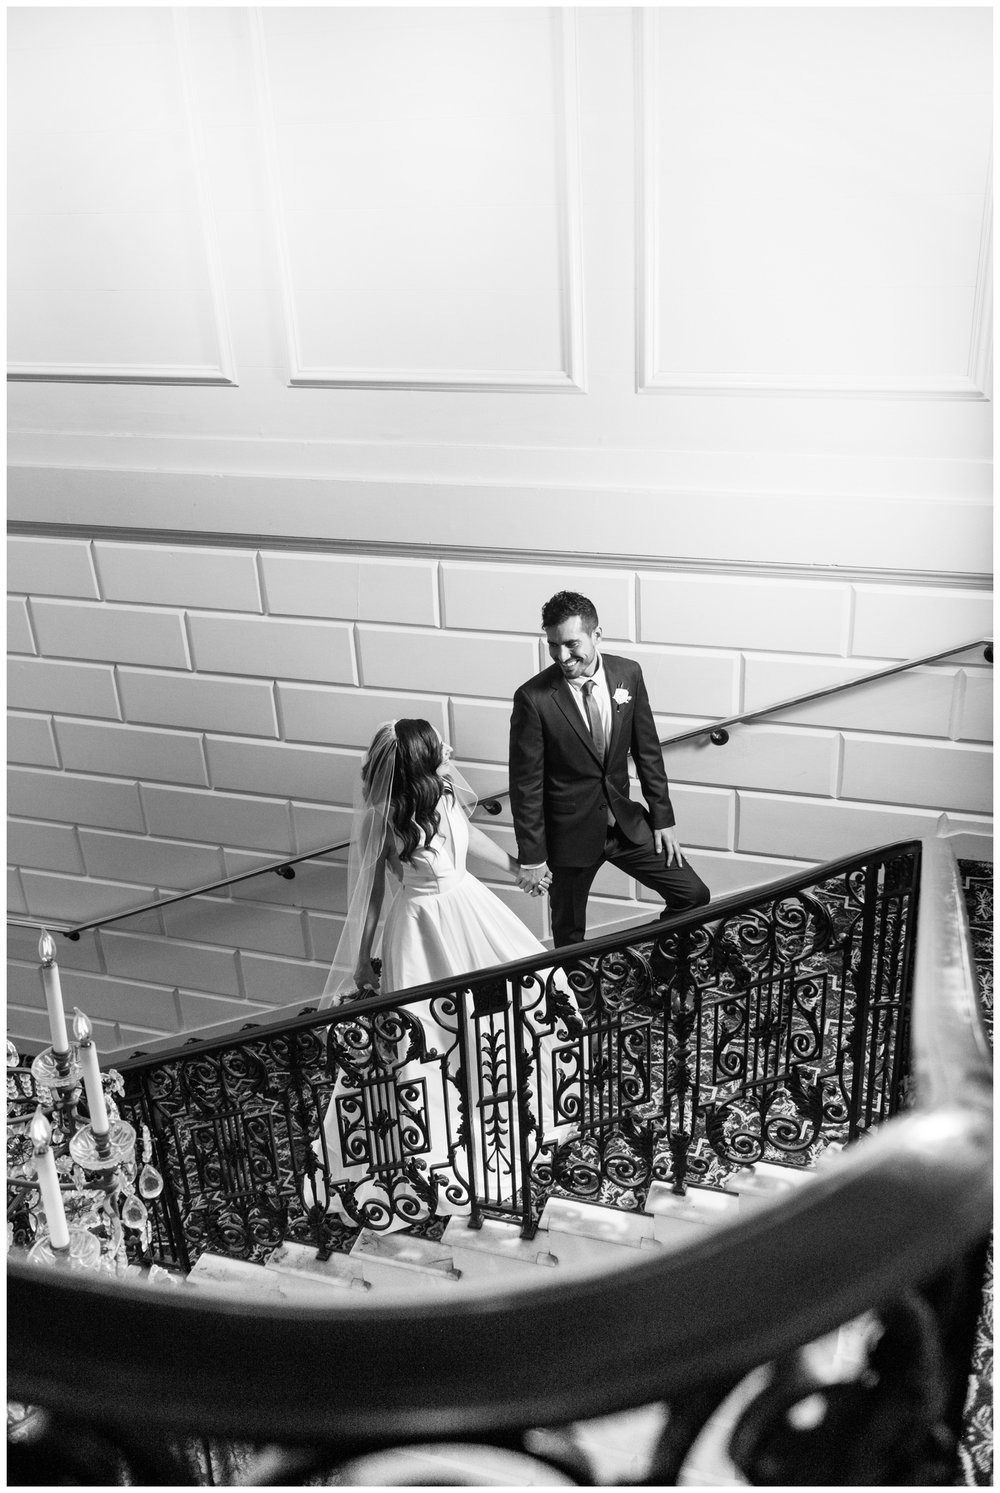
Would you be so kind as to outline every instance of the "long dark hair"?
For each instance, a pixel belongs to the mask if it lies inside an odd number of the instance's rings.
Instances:
[[[440,827],[439,799],[448,786],[437,773],[444,756],[441,739],[428,721],[419,718],[399,720],[380,728],[370,747],[362,768],[362,783],[367,798],[376,760],[383,756],[391,735],[395,734],[395,766],[389,798],[389,823],[400,844],[399,855],[402,862],[409,862],[418,846],[430,844]]]

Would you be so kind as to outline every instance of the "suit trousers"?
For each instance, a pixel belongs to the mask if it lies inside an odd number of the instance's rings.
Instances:
[[[555,948],[584,940],[586,936],[586,911],[590,888],[602,864],[608,860],[624,872],[663,897],[665,904],[662,917],[710,902],[710,891],[698,875],[687,863],[667,866],[664,853],[656,854],[651,831],[649,841],[642,845],[636,845],[621,833],[617,825],[610,825],[601,859],[591,865],[580,867],[551,866],[550,907]]]

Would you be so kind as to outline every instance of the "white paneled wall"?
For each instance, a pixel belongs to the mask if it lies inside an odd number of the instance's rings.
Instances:
[[[14,908],[28,917],[73,923],[253,868],[264,859],[321,848],[347,835],[353,782],[377,723],[392,716],[425,715],[451,740],[464,771],[483,796],[505,788],[510,697],[515,686],[547,662],[538,627],[541,603],[558,588],[583,589],[599,606],[608,646],[641,659],[662,735],[884,667],[899,657],[901,592],[849,583],[727,582],[713,575],[424,560],[396,564],[379,557],[23,538],[11,540],[10,579],[22,629],[11,638],[9,798]],[[718,895],[878,843],[932,831],[946,809],[955,828],[990,841],[989,667],[976,651],[735,729],[724,748],[700,739],[666,749],[680,832],[697,869]],[[344,911],[344,871],[335,858],[299,866],[294,882],[267,875],[59,945],[68,996],[93,1014],[106,1049],[318,996]],[[31,935],[16,931],[10,973],[11,1028],[29,1039],[45,1032]],[[924,592],[923,606],[944,605],[940,647],[978,637],[989,627],[989,601],[981,592]],[[594,887],[591,927],[644,915],[647,895],[610,867]],[[540,935],[547,932],[544,907],[509,887],[503,893]],[[507,809],[485,822],[514,851]],[[879,648],[878,601],[884,601],[885,645]],[[864,618],[863,647],[854,647],[857,619]]]
[[[990,9],[982,7],[331,7],[29,8],[11,12],[10,515],[21,519],[347,542],[532,551],[538,556],[677,557],[743,566],[849,567],[969,575],[985,570],[989,543],[992,266],[990,231]],[[247,609],[245,557],[236,557],[208,605]],[[139,564],[114,598],[135,601]],[[216,376],[231,387],[187,387]]]
[[[579,338],[580,279],[576,196],[569,189],[577,155],[573,12],[545,8],[425,10],[263,8],[254,36],[281,266],[292,379],[296,382],[477,388],[576,387],[581,376]]]
[[[14,371],[30,377],[126,378],[231,383],[231,349],[212,206],[208,195],[200,123],[191,103],[190,50],[184,12],[161,7],[108,10],[42,8],[11,12],[8,50],[12,140],[10,164],[11,211],[18,225],[9,242],[10,268],[17,291],[9,312],[8,347]]]
[[[712,7],[643,10],[642,191],[646,228],[642,316],[645,388],[972,393],[977,385],[966,334],[975,302],[989,150],[981,113],[990,95],[990,58],[984,50],[970,68],[982,20],[971,10],[858,7],[846,25],[836,9],[738,10],[720,18]]]

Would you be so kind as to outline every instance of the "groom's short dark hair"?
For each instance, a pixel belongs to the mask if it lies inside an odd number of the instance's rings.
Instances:
[[[542,608],[542,625],[543,629],[560,625],[570,618],[579,616],[585,631],[592,634],[599,624],[598,614],[594,605],[585,595],[571,591],[560,591],[547,601]]]

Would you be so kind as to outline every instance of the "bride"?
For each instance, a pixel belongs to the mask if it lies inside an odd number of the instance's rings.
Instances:
[[[323,1139],[334,1194],[330,1206],[347,1221],[389,1231],[434,1213],[468,1212],[470,1187],[488,1204],[510,1203],[523,1149],[511,1050],[517,1041],[533,1050],[541,1080],[541,1114],[530,1087],[527,1102],[540,1127],[528,1138],[530,1155],[546,1140],[564,1140],[568,1125],[554,1123],[552,1095],[574,1010],[560,978],[545,991],[546,971],[529,980],[520,1004],[508,1000],[506,981],[487,991],[455,991],[358,1018],[332,1029],[338,1072],[324,1122]],[[520,864],[468,820],[476,799],[450,761],[451,750],[426,719],[402,719],[379,726],[362,766],[350,849],[348,915],[321,1003],[339,1005],[357,992],[396,992],[547,952],[544,947],[505,903],[466,869],[468,854],[515,877]],[[469,1104],[463,1140],[459,1064],[466,1070]],[[373,964],[381,951],[381,983]]]

